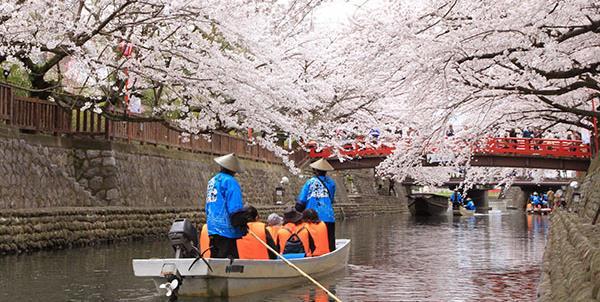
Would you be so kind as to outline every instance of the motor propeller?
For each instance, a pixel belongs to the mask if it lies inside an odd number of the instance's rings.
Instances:
[[[180,284],[179,280],[176,278],[172,280],[172,281],[164,283],[160,285],[159,284],[159,288],[167,290],[166,295],[168,297],[172,296],[175,291],[176,291]]]

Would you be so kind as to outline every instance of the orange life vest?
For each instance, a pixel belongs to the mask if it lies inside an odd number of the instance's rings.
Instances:
[[[200,248],[199,246],[200,253],[204,253],[203,257],[206,258],[210,258],[211,254],[210,253],[210,241],[208,233],[207,225],[206,222],[201,228],[199,244],[200,242]]]
[[[276,240],[278,231],[280,230],[282,226],[280,225],[275,225],[273,226],[267,226],[267,230],[268,230],[271,236],[274,240]]]
[[[318,289],[316,289],[314,293],[314,296],[312,291],[310,291],[302,296],[302,301],[307,302],[328,302],[329,298],[326,292],[322,290]]]
[[[306,223],[305,225],[307,228],[314,241],[315,249],[312,254],[312,256],[318,256],[323,255],[329,253],[329,244],[327,228],[324,222],[322,221],[316,224],[314,223]]]
[[[286,244],[288,240],[292,235],[293,233],[297,234],[304,247],[305,251],[306,257],[312,256],[312,252],[310,248],[310,238],[309,240],[310,235],[307,228],[303,224],[297,225],[291,223],[287,223],[278,231],[277,236],[276,243],[280,250],[280,253],[283,253]]]
[[[254,236],[249,233],[243,237],[237,240],[236,241],[239,257],[239,259],[269,259],[269,255],[267,250],[265,246],[258,241]],[[261,222],[248,222],[248,229],[258,236],[262,241],[266,243],[267,241],[265,224]]]

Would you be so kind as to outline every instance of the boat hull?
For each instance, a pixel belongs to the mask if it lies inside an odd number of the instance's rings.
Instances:
[[[529,214],[533,214],[546,215],[551,213],[552,211],[552,209],[548,208],[536,208],[532,209],[527,209],[527,213]]]
[[[473,216],[475,212],[474,210],[468,210],[461,206],[457,209],[454,209],[453,211],[453,215],[456,216]]]
[[[306,278],[302,276],[295,270],[281,260],[245,260],[235,259],[231,265],[229,259],[206,259],[213,271],[202,261],[198,261],[188,270],[194,259],[136,259],[132,262],[135,277],[152,278],[159,292],[163,294],[167,291],[158,287],[166,281],[166,272],[173,272],[175,269],[182,279],[182,283],[178,290],[178,296],[222,297],[247,295],[251,293],[283,287],[299,283],[306,282]],[[343,269],[347,265],[349,254],[350,239],[340,239],[336,241],[337,250],[323,256],[289,260],[314,278],[318,278]]]
[[[410,195],[410,201],[408,207],[412,215],[419,216],[426,216],[447,215],[449,207],[449,203],[445,197],[438,196],[429,194],[422,194],[416,195]]]

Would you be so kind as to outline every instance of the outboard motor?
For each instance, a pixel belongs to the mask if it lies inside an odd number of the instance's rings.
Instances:
[[[185,219],[176,219],[173,223],[169,231],[168,236],[175,251],[175,258],[195,258],[199,256],[198,245],[198,234],[197,230],[189,220]]]

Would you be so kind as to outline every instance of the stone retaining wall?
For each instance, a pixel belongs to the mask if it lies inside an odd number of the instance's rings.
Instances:
[[[191,218],[196,224],[202,222],[206,183],[219,169],[212,159],[217,155],[187,152],[158,146],[122,143],[90,138],[77,138],[19,133],[17,130],[2,126],[0,130],[0,254],[94,244],[108,241],[141,238],[165,235],[173,219],[177,217]],[[406,212],[406,199],[399,185],[397,197],[376,195],[373,170],[358,171],[341,171],[330,174],[336,181],[336,212],[339,217],[349,217],[388,212]],[[236,175],[242,187],[244,202],[260,207],[265,216],[273,211],[282,212],[282,206],[274,207],[275,189],[284,175],[290,180],[281,199],[286,204],[293,205],[297,194],[308,175],[293,176],[285,166],[263,162],[242,160],[246,172]]]
[[[552,214],[550,231],[544,255],[542,275],[542,280],[538,289],[538,300],[542,302],[577,301],[600,301],[600,218],[594,225],[593,223],[600,207],[600,157],[593,162],[578,191],[574,191],[570,188],[567,192],[568,207],[570,211],[566,210],[558,210]],[[582,198],[572,198],[573,193],[580,193]]]
[[[70,150],[39,145],[33,145],[22,139],[5,139],[0,137],[0,210],[14,208],[34,208],[64,206],[87,206],[98,205],[98,201],[82,186],[74,179],[74,170],[71,164],[72,158]]]
[[[107,242],[166,236],[172,221],[177,218],[186,218],[198,225],[204,222],[204,212],[195,207],[163,207],[159,208],[139,207],[77,207],[75,208],[31,209],[10,210],[4,211],[0,220],[0,254],[26,252],[44,249],[56,249],[79,246],[87,246]],[[387,201],[380,197],[372,197],[376,202],[368,204],[336,204],[335,209],[336,215],[339,219],[383,213],[403,213],[407,211],[406,204],[400,200]],[[261,217],[267,217],[271,212],[283,213],[284,206],[258,206]]]
[[[539,286],[538,301],[546,302],[555,301],[591,302],[600,300],[600,225],[591,225],[577,215],[560,210],[552,214],[549,238],[543,260],[542,280]]]
[[[163,206],[170,207],[201,206],[204,201],[207,181],[218,171],[218,166],[213,162],[214,154],[192,153],[158,146],[121,143],[102,140],[55,137],[17,133],[0,127],[0,202],[0,209],[18,209],[75,206],[117,206],[152,207]],[[241,160],[247,172],[236,175],[241,185],[245,202],[255,205],[274,205],[275,189],[284,175],[291,181],[284,187],[285,191],[281,201],[293,203],[306,177],[293,175],[282,165],[246,160]],[[332,173],[337,184],[336,201],[341,203],[348,202],[346,185],[347,173]],[[371,194],[370,181],[358,182],[363,189],[357,193]]]

